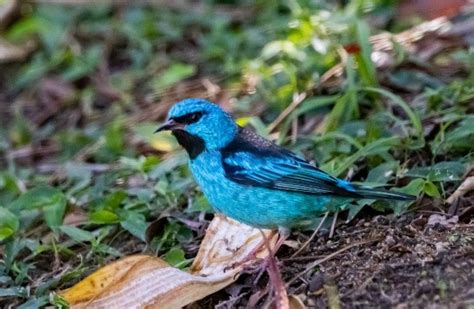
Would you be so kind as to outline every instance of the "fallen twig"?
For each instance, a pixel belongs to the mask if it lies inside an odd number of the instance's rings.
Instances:
[[[93,172],[98,173],[109,171],[117,168],[117,166],[112,164],[87,163],[80,163],[81,168],[85,170]],[[41,164],[37,166],[37,171],[40,173],[44,174],[48,174],[53,172],[57,172],[64,169],[65,165],[63,164],[49,163],[45,163],[47,164]]]
[[[334,235],[336,223],[337,221],[339,211],[336,211],[334,214],[333,220],[331,226],[330,232],[329,235],[329,239],[332,239]]]
[[[467,193],[473,190],[474,190],[474,176],[469,176],[471,177],[466,178],[462,183],[456,190],[446,201],[447,203],[451,204],[461,197],[465,195]]]
[[[293,100],[289,106],[268,126],[268,132],[272,132],[292,111],[300,104],[303,102],[306,97],[306,93],[302,92],[304,93],[296,94],[294,95]]]
[[[295,257],[303,251],[315,237],[319,231],[325,221],[328,216],[329,212],[326,212],[324,216],[321,220],[319,224],[308,240],[289,258],[293,258]]]

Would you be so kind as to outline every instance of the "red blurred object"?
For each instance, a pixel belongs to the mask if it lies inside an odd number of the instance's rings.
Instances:
[[[355,43],[351,43],[344,46],[343,47],[346,51],[347,53],[352,54],[356,54],[360,53],[361,49],[359,45],[360,44],[353,42]]]

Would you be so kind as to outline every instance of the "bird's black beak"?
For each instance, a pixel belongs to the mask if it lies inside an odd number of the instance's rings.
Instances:
[[[170,119],[168,120],[156,129],[154,133],[157,133],[163,131],[168,131],[172,130],[179,129],[183,128],[183,125],[180,124],[173,119]]]

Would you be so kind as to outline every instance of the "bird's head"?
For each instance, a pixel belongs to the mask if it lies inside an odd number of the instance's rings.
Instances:
[[[220,149],[228,145],[233,139],[237,133],[238,128],[230,115],[224,111],[217,105],[210,102],[204,99],[194,98],[190,98],[176,103],[170,110],[168,114],[167,121],[158,128],[156,132],[168,130],[173,132],[178,141],[188,152],[191,156],[196,155],[206,149],[211,150]]]

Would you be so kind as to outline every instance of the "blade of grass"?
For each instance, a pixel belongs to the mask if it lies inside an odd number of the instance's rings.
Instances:
[[[423,147],[424,143],[425,143],[423,133],[423,129],[421,121],[417,114],[413,111],[411,107],[400,97],[384,89],[380,88],[368,87],[360,89],[363,91],[379,94],[391,100],[395,104],[399,106],[405,113],[408,117],[411,122],[417,138],[416,143],[414,143],[414,146],[419,147]]]
[[[358,43],[361,48],[361,52],[356,54],[355,58],[358,66],[358,70],[363,82],[367,86],[375,87],[379,85],[378,84],[376,76],[376,71],[371,58],[372,51],[372,47],[369,41],[370,35],[370,30],[368,25],[365,21],[357,20],[356,23],[356,31],[357,39]]]
[[[358,160],[361,158],[380,153],[387,151],[391,147],[398,145],[400,142],[400,137],[389,137],[387,138],[383,138],[375,141],[365,146],[352,155],[346,158],[331,174],[337,177],[341,175],[345,171]],[[326,171],[327,164],[321,168]]]

